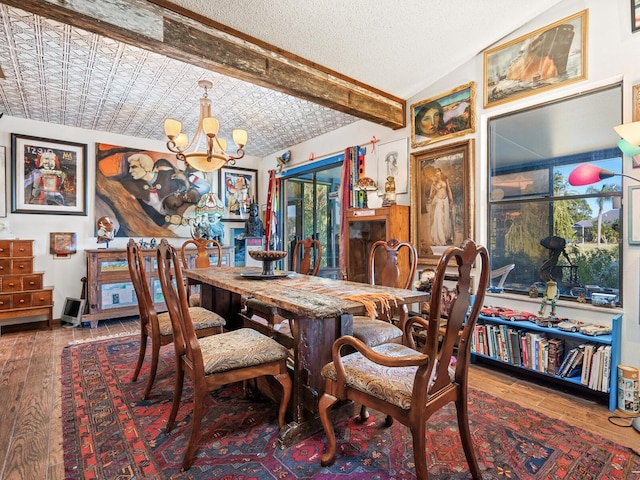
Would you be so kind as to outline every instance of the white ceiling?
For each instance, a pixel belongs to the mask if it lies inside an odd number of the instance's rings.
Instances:
[[[214,88],[208,93],[213,103],[213,114],[220,119],[222,135],[230,136],[231,128],[246,128],[249,132],[248,155],[265,156],[355,122],[357,118],[289,96],[158,55],[43,18],[0,3],[0,66],[6,78],[0,80],[0,111],[11,116],[152,139],[164,139],[162,123],[169,116],[182,120],[186,132],[195,130],[199,98],[202,92],[196,84],[199,79],[213,80]],[[346,1],[274,0],[175,0],[174,3],[268,43],[398,97],[408,99],[526,22],[561,0],[352,0]]]

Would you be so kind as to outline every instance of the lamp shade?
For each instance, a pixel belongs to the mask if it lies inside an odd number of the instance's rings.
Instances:
[[[619,139],[617,144],[620,149],[625,155],[629,157],[633,157],[636,155],[640,154],[640,146],[636,146],[623,139]]]
[[[569,174],[568,181],[571,186],[583,186],[592,184],[604,179],[614,177],[615,173],[609,170],[603,169],[597,166],[590,164],[582,164],[577,167]]]
[[[640,121],[636,121],[638,122],[634,122],[623,124],[613,127],[618,134],[618,135],[631,144],[635,146],[640,145]]]

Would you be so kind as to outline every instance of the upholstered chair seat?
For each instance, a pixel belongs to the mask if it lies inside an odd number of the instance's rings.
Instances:
[[[362,341],[369,346],[375,346],[387,343],[399,343],[402,341],[403,333],[401,329],[391,323],[373,320],[369,317],[363,316],[355,316],[353,320],[353,336]]]
[[[189,308],[190,314],[194,323],[198,329],[202,329],[216,327],[224,327],[226,323],[225,319],[216,313],[201,307],[197,306]],[[171,320],[168,312],[164,312],[159,314],[158,315],[158,321],[159,331],[161,336],[172,336],[172,329]]]
[[[202,351],[205,373],[207,375],[280,361],[286,360],[289,354],[288,349],[278,343],[274,340],[252,329],[242,327],[242,329],[226,332],[222,334],[201,339],[200,346]]]

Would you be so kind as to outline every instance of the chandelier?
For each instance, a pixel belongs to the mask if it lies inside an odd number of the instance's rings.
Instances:
[[[212,82],[207,80],[200,80],[197,84],[205,90],[200,102],[200,112],[197,130],[189,143],[188,135],[182,132],[182,125],[180,121],[172,119],[166,119],[164,123],[164,131],[168,138],[167,147],[169,151],[176,154],[177,159],[183,161],[196,170],[207,172],[214,171],[228,165],[235,165],[236,161],[246,155],[243,149],[247,141],[247,132],[243,130],[233,130],[232,136],[237,148],[236,155],[229,155],[226,151],[227,144],[226,140],[218,137],[219,121],[211,116],[211,102],[208,98],[208,91],[212,86]],[[198,147],[202,144],[203,136],[206,143],[206,151],[197,151]],[[193,151],[187,151],[193,147]]]

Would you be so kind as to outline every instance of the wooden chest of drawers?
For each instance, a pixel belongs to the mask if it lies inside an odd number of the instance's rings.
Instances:
[[[48,328],[52,328],[53,287],[43,287],[43,273],[33,271],[33,240],[0,240],[0,326],[39,321],[38,317],[46,316]]]

